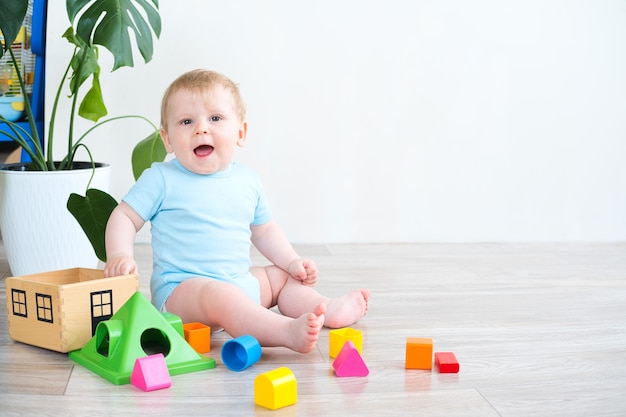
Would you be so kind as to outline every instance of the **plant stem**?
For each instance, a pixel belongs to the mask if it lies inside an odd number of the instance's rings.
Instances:
[[[4,135],[8,137],[15,142],[28,154],[36,168],[39,170],[46,171],[46,166],[43,159],[39,158],[43,155],[37,155],[32,149],[28,142],[24,137],[25,136],[30,137],[29,133],[25,129],[18,125],[8,120],[0,114],[0,122],[4,123],[13,131],[14,135],[12,135],[5,131],[1,132]],[[21,132],[17,130],[21,130]]]
[[[69,124],[67,158],[67,164],[71,170],[73,163],[75,147],[73,137],[74,139],[74,121],[76,113],[76,108],[78,101],[78,93],[80,86],[83,82],[82,77],[82,73],[87,56],[87,48],[79,48],[78,51],[79,61],[78,66],[73,76],[74,88],[70,88],[72,96],[72,103]]]
[[[85,132],[76,142],[75,146],[77,147],[88,134],[97,128],[105,124],[116,120],[123,119],[128,119],[135,118],[140,119],[146,121],[150,125],[156,130],[158,130],[155,124],[145,117],[138,115],[125,115],[123,116],[119,116],[113,117],[98,123]]]
[[[69,123],[68,129],[67,150],[67,154],[68,160],[67,162],[70,167],[72,166],[73,158],[72,151],[74,147],[73,140],[74,126],[74,122],[76,107],[78,99],[78,91],[72,91],[72,102]],[[75,85],[79,82],[80,71],[82,67],[82,59],[79,65],[78,70],[74,75],[74,79]]]
[[[50,169],[54,170],[53,150],[54,126],[56,118],[56,115],[61,94],[71,67],[71,61],[67,67],[63,75],[62,80],[57,90],[53,104],[49,126],[48,133],[48,137],[47,162]]]
[[[22,75],[12,48],[8,48],[10,54],[13,66],[17,74],[18,79],[23,98],[28,121],[31,132],[29,133],[23,129],[21,129],[24,134],[20,134],[10,123],[11,130],[16,134],[16,137],[9,136],[20,145],[29,155],[34,163],[39,167],[43,167],[45,171],[44,157],[39,135],[30,104],[30,102]],[[24,137],[24,135],[30,138],[34,148],[32,151],[31,148]]]

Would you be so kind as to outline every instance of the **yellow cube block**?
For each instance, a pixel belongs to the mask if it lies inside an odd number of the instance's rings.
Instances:
[[[405,369],[415,369],[432,370],[433,341],[432,338],[416,338],[408,337],[406,341],[406,350]]]
[[[269,409],[274,410],[291,405],[296,404],[297,400],[297,383],[294,375],[290,369],[285,367],[281,367],[276,369],[259,375],[255,378],[254,385],[254,396],[255,404],[262,406]]]
[[[329,331],[329,342],[330,346],[329,351],[329,356],[332,358],[336,358],[339,354],[344,345],[347,341],[351,341],[355,346],[362,356],[362,332],[358,330],[350,328],[343,328]]]

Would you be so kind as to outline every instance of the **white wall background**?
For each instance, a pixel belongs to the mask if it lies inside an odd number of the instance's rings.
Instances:
[[[200,66],[221,71],[239,83],[249,107],[249,141],[237,158],[260,171],[276,216],[293,242],[538,241],[607,241],[626,240],[626,0],[547,0],[403,1],[324,0],[312,2],[280,0],[255,1],[160,0],[163,29],[152,63],[103,74],[102,83],[111,116],[139,112],[158,123],[160,99],[165,87],[180,73]],[[112,193],[119,199],[131,185],[130,152],[136,141],[147,133],[140,122],[124,122],[103,130],[88,142],[97,159],[113,163]],[[68,24],[62,0],[51,0],[48,36],[48,104],[53,93],[53,80],[59,79],[70,51],[60,36]]]

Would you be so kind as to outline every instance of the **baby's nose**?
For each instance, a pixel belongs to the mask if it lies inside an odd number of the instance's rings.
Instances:
[[[207,124],[199,124],[196,129],[195,135],[201,135],[208,134],[209,131],[208,126]]]

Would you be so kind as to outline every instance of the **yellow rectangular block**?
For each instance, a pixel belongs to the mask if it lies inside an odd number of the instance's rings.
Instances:
[[[98,323],[111,317],[139,288],[138,278],[135,274],[104,278],[102,270],[83,268],[70,269],[6,278],[6,293],[9,327],[9,335],[13,340],[64,353],[82,348],[92,337]]]
[[[406,341],[406,348],[405,369],[416,369],[431,370],[433,362],[432,358],[433,352],[433,342],[432,338],[418,338],[408,337]]]
[[[332,358],[336,358],[339,354],[344,345],[347,341],[351,341],[355,346],[362,356],[362,332],[358,330],[350,328],[342,328],[340,329],[336,329],[329,331],[329,356]]]

